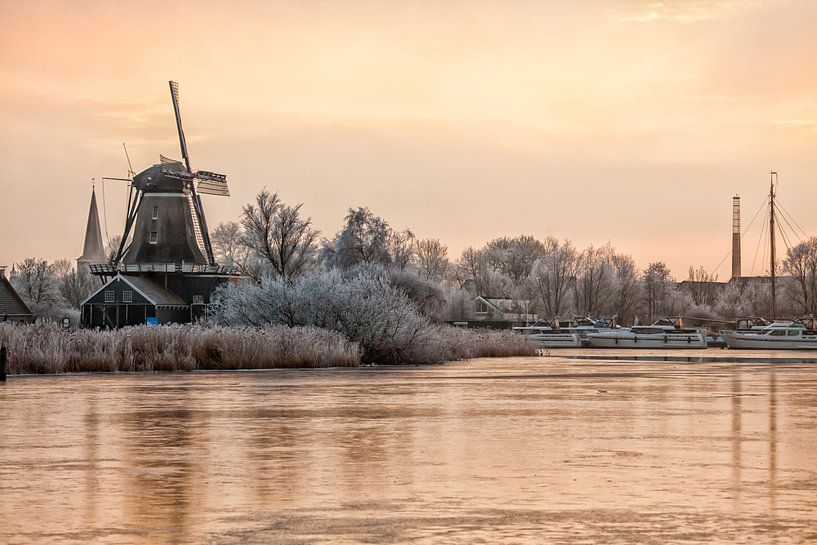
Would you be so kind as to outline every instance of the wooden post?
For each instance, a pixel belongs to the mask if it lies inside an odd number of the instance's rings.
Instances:
[[[5,346],[0,346],[0,382],[6,382],[6,368],[7,350]]]

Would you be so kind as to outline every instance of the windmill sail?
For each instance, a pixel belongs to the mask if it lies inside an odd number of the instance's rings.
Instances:
[[[160,155],[160,164],[170,164],[177,163],[181,164],[181,161],[167,157],[161,154]]]
[[[223,196],[229,196],[229,189],[227,184],[227,180],[225,175],[215,173],[207,171],[197,171],[195,174],[195,178],[198,183],[197,188],[197,192],[200,194]]]

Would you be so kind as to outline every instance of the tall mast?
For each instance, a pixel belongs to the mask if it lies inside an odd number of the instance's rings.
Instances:
[[[775,194],[775,180],[777,176],[777,171],[770,171],[770,192],[769,196],[770,210],[770,265],[771,287],[771,317],[773,321],[776,316],[776,272],[775,268],[776,262],[775,231],[775,208],[774,204]]]

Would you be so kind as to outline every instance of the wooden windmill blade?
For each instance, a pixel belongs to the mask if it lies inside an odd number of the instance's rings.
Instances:
[[[197,185],[197,190],[199,194],[203,194],[221,196],[230,196],[226,175],[216,173],[207,171],[197,171],[194,175]]]
[[[215,261],[206,221],[201,201],[196,190],[196,183],[191,180],[189,186],[191,208],[195,211],[194,220],[197,232],[196,236],[201,239],[202,244],[207,260],[210,265],[215,265]],[[182,124],[179,103],[179,90],[178,83],[169,80],[169,83],[176,121],[181,151],[186,169],[188,173],[192,174],[187,146]]]
[[[180,144],[181,151],[187,170],[191,171],[190,163],[185,136],[184,135],[179,104],[179,90],[178,83],[171,81],[169,83],[174,110]]]

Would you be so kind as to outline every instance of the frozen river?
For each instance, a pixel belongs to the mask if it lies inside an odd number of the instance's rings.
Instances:
[[[481,360],[428,367],[157,375],[14,377],[0,387],[0,543],[84,544],[89,543],[415,543],[784,543],[817,540],[817,363],[612,361],[619,353],[607,352],[611,361],[569,359],[554,353],[553,357]],[[708,356],[734,356],[735,352],[709,351]]]

